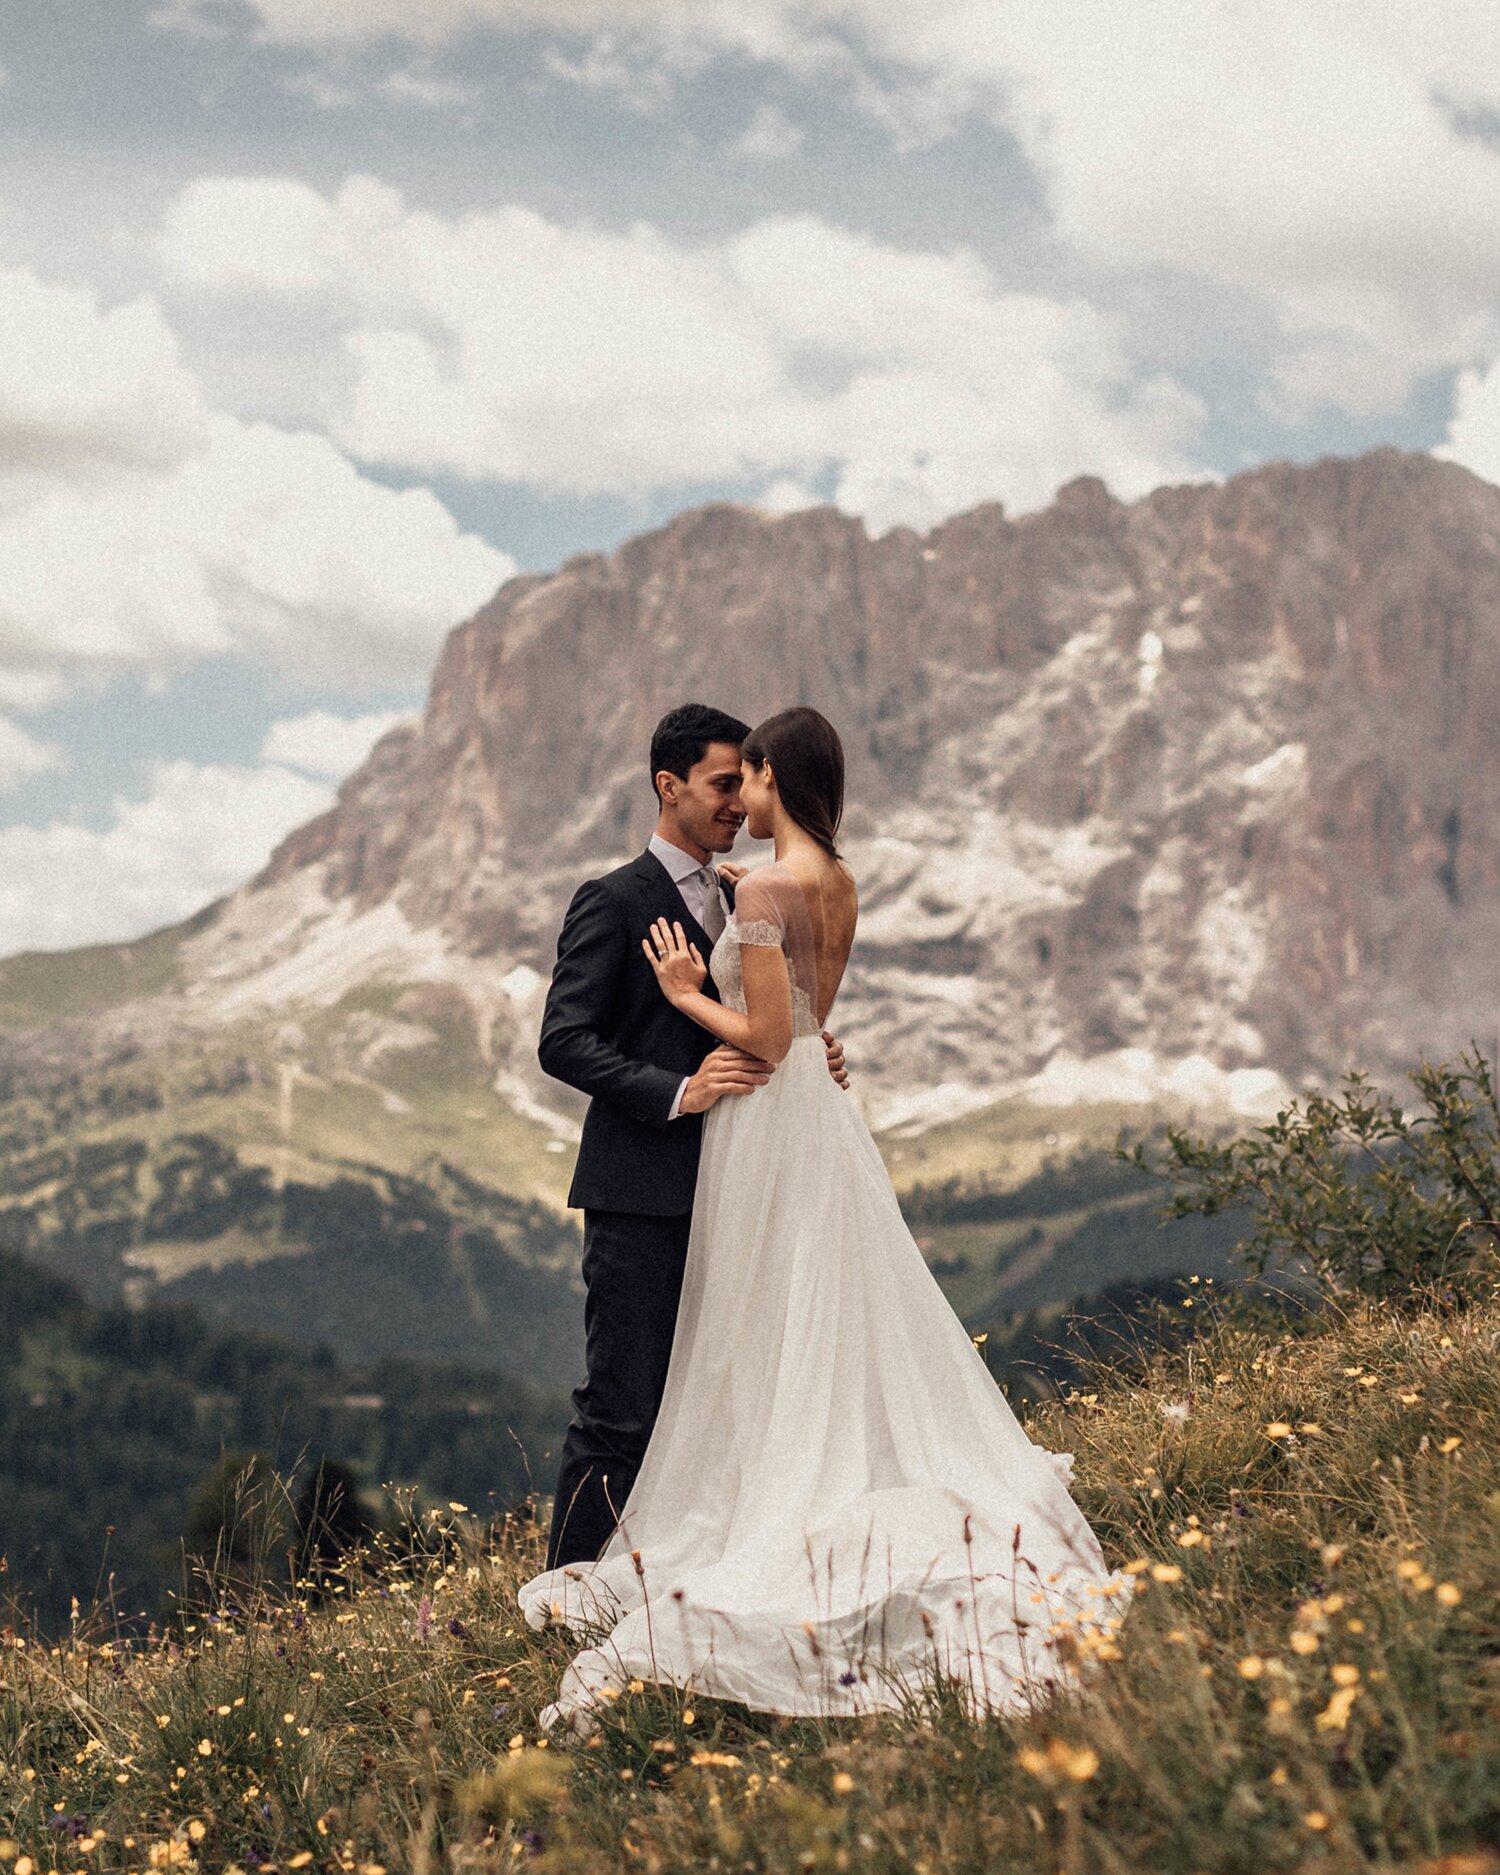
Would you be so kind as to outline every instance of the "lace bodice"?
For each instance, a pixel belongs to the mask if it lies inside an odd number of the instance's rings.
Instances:
[[[709,968],[724,1006],[738,1013],[746,1013],[740,945],[776,945],[785,953],[792,992],[793,1038],[820,1034],[817,1012],[816,953],[810,915],[794,874],[785,865],[772,864],[747,875],[736,890],[735,907],[709,957]]]

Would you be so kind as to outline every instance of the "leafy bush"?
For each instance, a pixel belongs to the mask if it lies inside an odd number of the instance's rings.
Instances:
[[[1500,1221],[1500,1110],[1489,1066],[1475,1043],[1453,1065],[1424,1063],[1409,1074],[1423,1107],[1410,1114],[1359,1070],[1346,1073],[1338,1096],[1310,1090],[1278,1113],[1274,1122],[1224,1144],[1168,1128],[1166,1157],[1153,1162],[1144,1145],[1117,1146],[1114,1155],[1178,1187],[1162,1216],[1212,1215],[1237,1206],[1248,1212],[1249,1228],[1238,1250],[1258,1276],[1274,1265],[1309,1270],[1327,1293],[1368,1295],[1396,1301],[1436,1289],[1468,1294],[1495,1270]]]

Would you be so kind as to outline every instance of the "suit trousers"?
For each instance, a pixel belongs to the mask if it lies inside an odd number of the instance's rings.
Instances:
[[[586,1379],[572,1394],[573,1415],[563,1442],[547,1556],[548,1569],[595,1559],[613,1530],[638,1471],[661,1404],[673,1340],[691,1224],[691,1212],[665,1218],[587,1208],[584,1214],[584,1250]]]

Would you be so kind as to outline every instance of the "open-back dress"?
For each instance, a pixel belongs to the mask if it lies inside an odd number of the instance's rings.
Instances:
[[[774,944],[787,956],[795,1039],[768,1083],[748,1096],[722,1099],[707,1113],[682,1293],[662,1405],[639,1472],[601,1557],[538,1574],[518,1591],[530,1625],[563,1624],[587,1643],[569,1664],[543,1723],[572,1717],[633,1679],[662,1681],[776,1712],[830,1716],[901,1704],[940,1675],[977,1711],[1026,1705],[1069,1676],[1057,1641],[1070,1626],[1117,1624],[1130,1583],[1106,1568],[1097,1539],[1068,1492],[1071,1458],[1032,1444],[929,1270],[900,1212],[887,1172],[855,1099],[832,1080],[825,1060],[812,915],[794,870],[782,862],[746,874],[709,964],[724,1006],[744,1012],[741,947]]]

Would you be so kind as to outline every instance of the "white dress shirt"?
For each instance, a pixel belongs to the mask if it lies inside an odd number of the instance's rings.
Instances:
[[[700,925],[704,924],[704,884],[701,865],[683,849],[653,833],[648,844],[648,850],[661,862],[676,885],[687,911]],[[668,1114],[669,1121],[680,1117],[680,1102],[689,1080],[683,1078]]]

